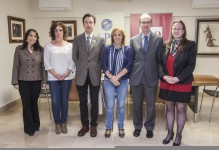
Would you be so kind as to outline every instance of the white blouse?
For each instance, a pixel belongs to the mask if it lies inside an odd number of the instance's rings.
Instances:
[[[62,74],[66,73],[68,69],[72,70],[73,72],[74,65],[75,65],[72,59],[72,49],[73,45],[70,43],[65,44],[67,45],[61,46],[57,46],[50,44],[52,43],[47,43],[44,48],[44,61],[45,69],[47,70],[54,69],[56,73],[61,74]],[[54,81],[58,80],[58,79],[54,77],[51,73],[48,72],[48,81]],[[71,75],[69,75],[69,76],[64,79],[66,80],[70,80],[74,77]]]

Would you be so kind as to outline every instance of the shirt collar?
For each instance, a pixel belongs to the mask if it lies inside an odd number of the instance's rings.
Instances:
[[[85,33],[85,38],[86,40],[88,36],[92,37],[89,39],[92,39],[93,35],[93,33],[89,35]]]
[[[151,30],[147,35],[143,35],[145,34],[141,33],[141,36],[143,40],[145,36],[147,36],[149,40],[151,34]]]

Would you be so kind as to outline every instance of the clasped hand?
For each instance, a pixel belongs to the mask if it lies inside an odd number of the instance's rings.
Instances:
[[[70,75],[67,73],[65,73],[61,75],[59,74],[58,73],[55,77],[59,80],[63,80],[68,76]]]
[[[180,81],[179,80],[177,77],[168,76],[164,76],[163,78],[167,83],[172,84],[174,84]]]
[[[114,76],[113,75],[110,79],[110,80],[115,86],[119,86],[120,84],[119,80],[118,82],[118,77]]]

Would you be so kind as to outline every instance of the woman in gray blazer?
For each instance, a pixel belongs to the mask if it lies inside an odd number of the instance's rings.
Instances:
[[[18,89],[21,97],[23,109],[24,132],[30,136],[33,136],[35,132],[39,130],[40,126],[40,122],[38,108],[38,99],[40,92],[41,88],[41,84],[46,85],[47,79],[46,72],[44,68],[43,57],[43,49],[40,45],[39,41],[39,37],[37,31],[33,29],[29,29],[25,34],[23,42],[23,44],[17,47],[16,48],[14,56],[13,68],[12,77],[12,84],[16,90],[17,89]]]

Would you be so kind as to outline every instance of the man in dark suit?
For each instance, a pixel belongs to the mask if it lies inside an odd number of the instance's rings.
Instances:
[[[95,18],[93,15],[89,14],[85,14],[83,17],[83,24],[85,31],[85,32],[75,37],[73,41],[73,59],[76,65],[76,84],[79,96],[80,102],[80,111],[82,127],[80,131],[78,132],[78,136],[84,136],[89,130],[88,107],[87,105],[88,101],[88,85],[89,87],[90,92],[91,112],[90,110],[91,119],[90,126],[91,124],[90,135],[92,137],[96,137],[97,133],[96,126],[97,128],[98,122],[97,124],[98,112],[98,98],[101,76],[101,62],[102,50],[104,47],[104,40],[102,37],[96,36],[94,35],[93,31],[95,24]]]
[[[146,138],[153,138],[153,131],[155,124],[155,103],[156,93],[158,81],[158,65],[159,54],[163,47],[163,41],[161,37],[151,32],[150,29],[152,22],[152,17],[145,13],[140,16],[139,21],[139,25],[141,29],[141,33],[131,38],[130,42],[130,46],[134,49],[134,61],[133,68],[131,73],[130,80],[131,89],[133,100],[133,122],[135,129],[133,133],[134,136],[137,137],[140,135],[141,129],[143,125],[142,112],[143,100],[145,95],[146,101],[147,116],[144,125],[147,131]]]

